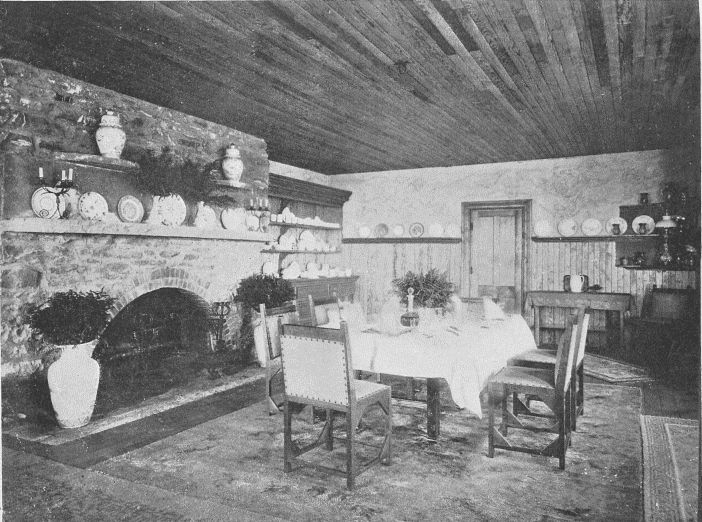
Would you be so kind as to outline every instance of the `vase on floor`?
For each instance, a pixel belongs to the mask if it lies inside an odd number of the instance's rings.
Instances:
[[[63,428],[75,428],[83,426],[89,423],[95,406],[100,374],[99,364],[91,356],[98,340],[94,340],[87,343],[57,347],[61,352],[59,359],[49,366],[47,376],[52,404],[58,424]]]

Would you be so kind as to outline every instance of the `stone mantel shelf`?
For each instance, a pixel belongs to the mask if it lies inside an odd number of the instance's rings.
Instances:
[[[139,164],[121,159],[104,157],[103,156],[77,153],[59,152],[55,152],[52,157],[55,161],[100,168],[113,171],[132,172],[139,170]]]
[[[59,219],[55,220],[38,218],[16,218],[5,220],[0,220],[0,232],[36,233],[41,234],[68,234],[101,235],[136,236],[180,238],[209,239],[254,242],[270,242],[274,239],[270,234],[258,232],[238,232],[222,229],[204,229],[186,226],[167,226],[142,223],[101,222],[76,219]]]

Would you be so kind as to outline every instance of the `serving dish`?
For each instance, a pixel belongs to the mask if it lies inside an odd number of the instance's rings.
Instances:
[[[232,230],[246,230],[246,213],[244,209],[240,207],[235,208],[229,207],[222,210],[220,218],[221,222],[225,229]]]
[[[420,237],[422,236],[424,232],[424,228],[422,224],[417,222],[416,223],[412,223],[409,228],[409,233],[411,237]]]
[[[364,238],[369,238],[371,234],[371,230],[369,226],[365,225],[361,225],[358,229],[358,233],[359,237]]]
[[[405,231],[404,226],[401,224],[397,224],[393,226],[392,232],[393,236],[398,237],[400,237],[404,235]]]
[[[620,217],[613,217],[608,220],[605,225],[605,229],[608,235],[618,235],[614,233],[614,226],[616,223],[619,227],[619,235],[624,234],[628,228],[626,220]]]
[[[381,223],[377,225],[376,226],[374,230],[375,237],[381,238],[386,236],[387,235],[389,231],[389,227],[385,224]]]
[[[594,218],[589,218],[584,220],[581,226],[582,231],[585,236],[595,236],[599,234],[602,230],[602,225],[600,221]]]

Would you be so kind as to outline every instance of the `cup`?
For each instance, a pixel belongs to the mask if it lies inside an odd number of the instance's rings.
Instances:
[[[620,224],[618,223],[613,223],[612,226],[612,234],[615,235],[620,235],[621,233]]]
[[[644,235],[647,234],[647,227],[645,223],[639,223],[638,228],[638,232],[640,235]]]

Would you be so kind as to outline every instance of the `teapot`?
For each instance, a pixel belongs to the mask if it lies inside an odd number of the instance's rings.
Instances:
[[[576,293],[587,291],[589,287],[589,281],[587,275],[575,274],[577,275],[568,275],[564,276],[564,290]]]

